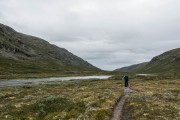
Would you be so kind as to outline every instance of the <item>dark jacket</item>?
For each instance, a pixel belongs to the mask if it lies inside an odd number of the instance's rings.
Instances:
[[[127,81],[129,80],[128,76],[124,76],[124,80]]]

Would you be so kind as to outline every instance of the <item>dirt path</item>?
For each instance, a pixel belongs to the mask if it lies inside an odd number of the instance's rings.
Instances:
[[[124,104],[129,95],[129,93],[135,92],[136,91],[129,89],[131,88],[125,88],[124,91],[124,95],[120,100],[115,107],[113,111],[113,115],[111,119],[112,120],[122,120],[122,116],[123,110],[122,112]]]

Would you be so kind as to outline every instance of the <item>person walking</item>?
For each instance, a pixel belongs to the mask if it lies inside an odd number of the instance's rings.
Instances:
[[[128,87],[128,83],[129,79],[127,75],[126,74],[123,78],[123,79],[125,82],[125,87]]]

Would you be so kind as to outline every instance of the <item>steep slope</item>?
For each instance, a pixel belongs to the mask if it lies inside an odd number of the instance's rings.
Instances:
[[[0,73],[1,75],[6,74],[37,73],[47,72],[68,71],[78,71],[85,70],[89,71],[100,70],[97,68],[80,58],[67,51],[66,49],[57,47],[58,46],[53,45],[42,39],[35,37],[16,32],[15,30],[5,25],[1,24],[0,25]]]
[[[178,49],[174,49],[166,52],[153,58],[146,66],[139,70],[140,72],[151,73],[178,73],[179,75],[180,71],[180,48],[176,48]]]
[[[142,69],[146,64],[147,66],[148,62],[144,62],[144,63],[137,64],[125,67],[118,69],[114,70],[116,71],[129,72],[135,72],[140,69]]]

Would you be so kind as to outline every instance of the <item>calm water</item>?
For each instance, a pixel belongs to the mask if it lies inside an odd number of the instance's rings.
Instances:
[[[112,76],[80,76],[78,77],[59,77],[47,78],[43,78],[29,79],[25,79],[17,80],[19,79],[13,80],[1,80],[0,83],[0,87],[15,86],[31,84],[38,84],[42,82],[50,82],[61,81],[76,80],[82,79],[86,80],[91,79],[101,79],[99,80],[107,79]]]
[[[136,76],[156,76],[158,75],[152,74],[136,74]]]

